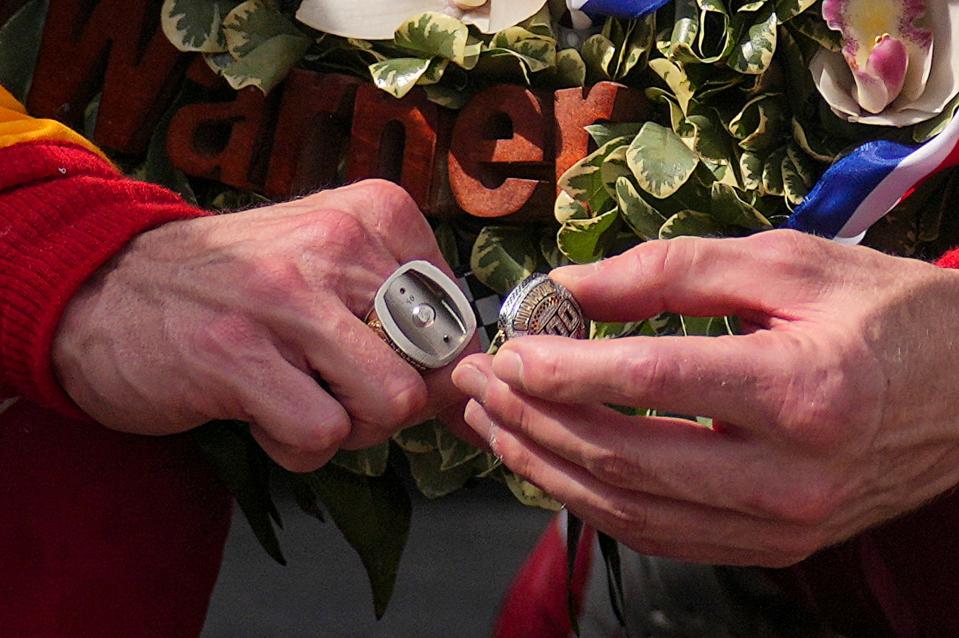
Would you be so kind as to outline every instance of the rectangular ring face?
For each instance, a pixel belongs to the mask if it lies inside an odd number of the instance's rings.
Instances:
[[[411,262],[400,269],[384,283],[377,295],[375,306],[386,333],[403,352],[425,367],[437,369],[453,361],[470,341],[476,328],[476,320],[464,294],[445,274],[426,262]]]

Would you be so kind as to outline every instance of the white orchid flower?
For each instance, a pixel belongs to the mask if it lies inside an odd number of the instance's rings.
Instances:
[[[547,0],[303,0],[295,17],[305,24],[318,30],[340,36],[370,40],[385,40],[394,38],[395,29],[408,19],[426,12],[439,12],[455,17],[487,34],[498,32],[515,25],[534,15],[546,4]]]
[[[823,15],[829,27],[841,33],[843,46],[839,53],[823,49],[811,61],[811,71],[821,94],[836,114],[851,122],[864,124],[903,127],[931,119],[941,113],[959,90],[959,0],[823,0]]]

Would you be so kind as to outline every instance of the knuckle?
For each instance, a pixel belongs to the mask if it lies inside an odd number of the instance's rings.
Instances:
[[[639,471],[630,460],[625,457],[621,450],[601,448],[595,451],[587,463],[587,468],[589,472],[605,483],[621,486],[637,485]]]
[[[642,356],[632,356],[621,359],[619,377],[624,384],[624,392],[627,396],[636,395],[644,397],[660,397],[665,394],[669,373],[667,361],[657,358]]]
[[[365,226],[355,217],[343,211],[337,210],[324,210],[317,213],[320,218],[322,228],[320,237],[324,250],[331,248],[337,248],[354,253],[359,247],[367,245],[370,241],[370,236]],[[310,237],[304,238],[311,243]]]
[[[272,305],[281,304],[286,305],[290,300],[298,297],[308,286],[303,274],[294,262],[286,259],[275,257],[260,257],[253,260],[246,275],[242,280],[243,291],[246,298],[254,300],[258,303]]]
[[[497,455],[499,455],[504,463],[517,475],[526,480],[533,481],[537,478],[536,463],[534,456],[524,447],[516,443],[510,439],[499,438],[496,443],[495,448]]]
[[[411,195],[403,188],[397,184],[388,180],[378,179],[371,179],[363,183],[370,189],[372,196],[378,199],[381,205],[388,210],[402,210],[409,211],[417,206]]]
[[[783,492],[781,497],[774,499],[767,499],[764,509],[776,520],[808,530],[814,530],[824,527],[836,514],[839,504],[839,500],[830,482],[822,479],[812,479],[799,482]]]
[[[411,418],[425,410],[428,400],[428,394],[424,383],[417,381],[417,382],[388,393],[384,398],[385,418],[384,426],[390,430],[397,426],[406,424]]]
[[[634,499],[627,496],[615,496],[609,499],[608,510],[612,537],[630,537],[639,540],[648,534],[650,527],[650,510]]]
[[[755,235],[745,240],[754,244],[751,248],[760,260],[773,266],[801,272],[809,271],[820,267],[825,251],[829,250],[829,243],[805,233],[792,230],[775,230]]]

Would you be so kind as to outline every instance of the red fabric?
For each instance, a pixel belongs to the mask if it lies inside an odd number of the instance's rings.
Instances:
[[[493,634],[494,638],[568,638],[572,633],[568,607],[567,576],[567,551],[566,540],[559,527],[562,519],[558,517],[552,521],[538,542],[536,547],[515,578],[506,596]],[[573,596],[578,610],[582,611],[585,592],[593,560],[592,551],[595,532],[586,526],[581,537],[573,573]]]
[[[0,149],[0,396],[27,396],[0,417],[0,635],[37,637],[84,636],[194,636],[199,633],[219,566],[230,517],[231,501],[187,436],[160,438],[137,437],[107,430],[86,419],[58,386],[51,369],[51,342],[64,308],[76,289],[135,235],[163,223],[203,214],[162,188],[128,180],[100,158],[81,148],[36,142]]]

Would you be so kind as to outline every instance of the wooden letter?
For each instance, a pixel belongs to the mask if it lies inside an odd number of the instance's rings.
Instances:
[[[279,113],[266,189],[268,197],[287,198],[336,184],[338,167],[349,141],[350,122],[356,90],[361,80],[346,75],[322,74],[295,68],[284,83],[283,98]]]
[[[159,27],[160,2],[148,0],[51,0],[32,88],[28,100],[28,109],[35,116],[56,118],[76,128],[81,124],[85,107],[103,86],[94,138],[100,145],[124,153],[139,153],[144,151],[158,121],[169,105],[187,60],[166,39]]]
[[[619,84],[610,82],[603,82],[596,85],[590,90],[576,88],[557,91],[555,95],[556,176],[557,182],[568,169],[588,154],[590,139],[584,127],[601,122],[641,122],[648,117],[648,103],[642,93]]]
[[[216,180],[242,190],[261,190],[264,184],[267,165],[270,154],[270,130],[275,99],[266,97],[255,87],[248,87],[235,93],[231,101],[185,105],[177,111],[171,120],[167,136],[167,151],[173,165],[189,175]],[[210,87],[220,81],[199,57],[191,68],[191,79],[196,79]]]
[[[550,142],[548,128],[551,122],[548,111],[552,104],[532,91],[519,86],[502,85],[491,87],[480,93],[464,108],[456,122],[453,132],[449,164],[450,185],[455,199],[463,210],[474,216],[488,218],[509,216],[522,211],[537,217],[548,217],[552,212],[550,166],[547,161]]]
[[[391,180],[403,186],[423,210],[430,211],[434,194],[440,183],[435,176],[436,159],[446,149],[445,135],[447,114],[428,100],[422,91],[414,91],[402,99],[398,100],[372,85],[362,85],[357,92],[348,167],[348,179],[382,178]]]

